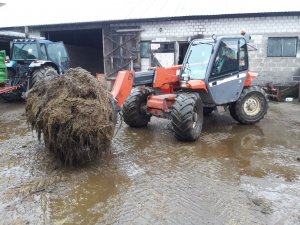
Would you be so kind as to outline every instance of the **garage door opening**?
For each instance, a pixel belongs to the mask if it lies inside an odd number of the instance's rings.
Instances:
[[[68,51],[71,63],[71,67],[81,67],[92,73],[94,75],[97,73],[104,73],[103,58],[103,48],[102,33],[101,29],[95,29],[91,30],[78,30],[56,31],[46,32],[46,38],[52,41],[63,41]]]
[[[1,37],[0,40],[0,50],[4,50],[6,51],[6,55],[9,56],[10,56],[10,41],[8,40],[1,40]]]

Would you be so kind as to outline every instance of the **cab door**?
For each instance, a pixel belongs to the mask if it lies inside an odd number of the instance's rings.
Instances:
[[[247,44],[244,38],[223,38],[220,42],[210,75],[208,79],[208,88],[212,98],[216,105],[220,105],[236,101],[239,97],[243,89],[246,77],[248,66]]]
[[[70,67],[70,62],[68,54],[63,42],[55,42],[47,45],[48,58],[57,65],[59,69],[61,74],[65,73]]]

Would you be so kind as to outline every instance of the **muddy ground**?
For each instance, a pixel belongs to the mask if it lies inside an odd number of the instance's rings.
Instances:
[[[87,167],[79,169],[64,168],[37,140],[36,135],[29,130],[26,124],[24,112],[24,103],[9,104],[0,102],[0,224],[233,224],[300,224],[300,103],[270,103],[270,109],[265,119],[255,126],[240,126],[224,112],[214,113],[205,119],[202,136],[199,141],[192,143],[184,143],[176,141],[169,130],[170,122],[153,118],[147,129],[131,129],[124,124],[114,139],[111,154]]]

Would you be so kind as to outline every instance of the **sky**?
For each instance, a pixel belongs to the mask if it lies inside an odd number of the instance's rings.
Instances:
[[[195,15],[216,15],[221,14],[244,13],[282,11],[300,11],[300,0],[286,0],[282,1],[256,0],[247,1],[235,0],[148,0],[108,0],[104,1],[90,0],[79,1],[61,0],[53,0],[49,1],[39,0],[0,0],[7,4],[0,8],[0,28],[6,27],[17,26],[66,23],[100,21],[129,19],[146,18],[169,17]]]

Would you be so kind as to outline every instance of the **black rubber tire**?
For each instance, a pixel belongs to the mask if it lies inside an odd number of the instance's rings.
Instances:
[[[22,97],[22,91],[17,90],[13,90],[15,91],[12,91],[8,93],[2,94],[1,97],[5,102],[17,102],[25,100]]]
[[[147,126],[148,122],[150,121],[151,115],[148,115],[145,110],[140,109],[142,106],[147,104],[147,99],[151,92],[149,89],[143,88],[135,88],[137,89],[133,89],[132,93],[130,95],[124,103],[122,109],[123,117],[126,124],[132,127],[138,128]]]
[[[198,139],[200,135],[202,130],[203,120],[203,105],[199,94],[195,93],[184,93],[178,95],[174,104],[171,114],[172,128],[175,136],[178,140],[183,141],[194,141]]]
[[[261,87],[255,86],[253,86],[248,88],[244,88],[239,98],[235,103],[231,103],[229,107],[229,109],[230,113],[233,118],[234,119],[242,124],[254,124],[258,122],[262,119],[263,119],[266,113],[267,113],[268,105],[267,97],[264,91]],[[250,100],[256,102],[258,106],[257,107],[258,111],[253,113],[256,113],[252,115],[250,115],[251,108],[249,112],[244,111],[246,106],[248,100],[249,102]]]
[[[229,106],[229,112],[231,116],[234,120],[238,121],[238,118],[236,114],[236,108],[235,110],[236,104],[236,102],[232,102],[234,103],[230,103]]]
[[[208,116],[214,111],[215,107],[203,107],[203,114],[204,116]]]
[[[58,75],[57,71],[52,67],[50,66],[43,66],[39,68],[38,68],[32,73],[31,80],[31,87],[32,87],[38,82],[41,80],[46,79],[50,79]]]

